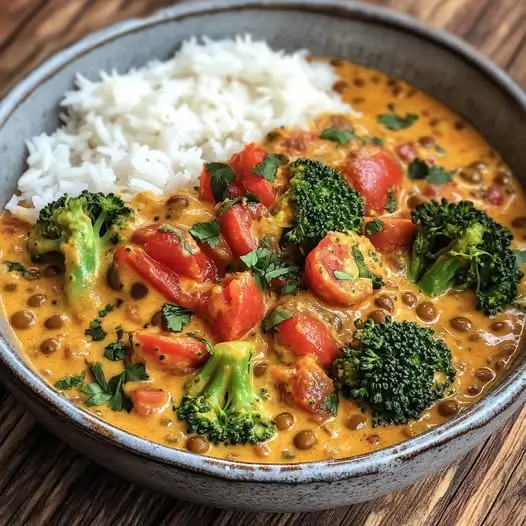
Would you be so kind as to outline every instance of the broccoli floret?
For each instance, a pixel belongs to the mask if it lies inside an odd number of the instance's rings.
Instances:
[[[265,442],[274,436],[276,429],[275,424],[264,412],[251,380],[250,365],[251,356],[255,350],[255,343],[243,341],[234,341],[217,344],[211,357],[186,387],[186,391],[176,412],[179,419],[186,422],[188,433],[196,433],[206,436],[212,443],[240,444]]]
[[[293,228],[285,234],[285,241],[300,245],[307,250],[313,247],[329,232],[333,231],[345,233],[353,231],[357,232],[361,231],[364,216],[364,200],[356,190],[352,189],[342,177],[339,172],[317,161],[306,159],[299,159],[292,163],[289,167],[292,178],[290,182],[289,199],[295,209],[295,218]]]
[[[517,287],[523,275],[518,266],[510,245],[513,236],[510,231],[493,220],[486,212],[476,209],[470,200],[452,204],[443,198],[441,202],[432,201],[419,205],[412,214],[412,220],[419,227],[413,247],[409,270],[409,278],[416,283],[423,292],[430,296],[437,296],[452,287],[474,290],[477,302],[477,308],[489,316],[496,314],[504,309],[516,299]]]
[[[394,322],[388,317],[385,323],[375,324],[372,319],[364,323],[356,333],[352,347],[342,348],[342,355],[332,363],[331,374],[336,386],[345,396],[356,400],[361,407],[372,411],[373,425],[404,424],[410,420],[419,418],[422,412],[443,396],[446,390],[454,380],[456,372],[451,362],[451,351],[442,340],[433,338],[433,329],[422,327],[413,322]]]
[[[36,222],[29,235],[28,246],[33,261],[38,262],[45,256],[54,253],[61,254],[65,261],[66,277],[65,288],[69,303],[75,308],[84,309],[93,303],[92,287],[99,274],[102,252],[118,236],[117,229],[123,226],[133,212],[119,197],[113,194],[92,193],[84,190],[78,197],[63,196],[42,209]]]

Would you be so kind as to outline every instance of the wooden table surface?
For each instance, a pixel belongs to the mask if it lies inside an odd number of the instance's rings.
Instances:
[[[194,525],[334,525],[341,524],[357,526],[425,525],[462,526],[494,525],[517,526],[526,523],[526,408],[509,422],[502,431],[445,471],[407,489],[361,505],[310,514],[254,514],[207,508],[171,499],[129,483],[76,453],[42,427],[0,385],[0,525],[36,524],[41,525],[111,524]],[[0,0],[0,97],[18,79],[51,54],[90,31],[124,18],[145,15],[172,2],[168,0]],[[413,15],[433,26],[443,28],[464,38],[508,72],[522,87],[526,89],[526,0],[374,0],[369,3],[389,6]]]

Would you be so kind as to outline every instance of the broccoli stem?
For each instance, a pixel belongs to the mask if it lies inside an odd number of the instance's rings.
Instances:
[[[419,288],[427,295],[431,297],[435,297],[449,289],[454,285],[458,273],[469,265],[466,260],[459,257],[453,257],[442,254],[422,277],[418,282]]]

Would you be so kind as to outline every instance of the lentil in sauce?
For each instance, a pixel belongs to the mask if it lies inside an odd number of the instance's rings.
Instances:
[[[148,376],[146,391],[141,381],[126,381],[123,390],[135,404],[128,410],[113,410],[104,402],[87,408],[113,425],[150,440],[198,454],[250,462],[288,463],[344,458],[377,450],[423,433],[462,411],[489,391],[512,364],[524,324],[524,314],[514,306],[491,318],[476,309],[472,291],[453,290],[436,298],[426,297],[406,276],[408,258],[403,250],[380,254],[384,286],[379,290],[366,290],[361,300],[351,306],[332,306],[308,289],[293,295],[264,294],[263,312],[267,314],[277,305],[304,316],[308,323],[324,325],[336,347],[349,343],[355,330],[354,320],[371,318],[381,324],[389,315],[395,320],[408,320],[435,329],[435,336],[444,340],[452,352],[456,376],[452,391],[408,424],[373,427],[370,413],[362,410],[356,402],[341,396],[337,415],[316,414],[297,405],[284,388],[279,375],[299,358],[276,344],[272,333],[262,333],[260,319],[243,339],[254,341],[256,351],[252,358],[252,378],[266,411],[276,420],[276,436],[262,445],[213,445],[203,436],[186,433],[186,425],[175,416],[173,407],[181,400],[185,383],[196,372],[194,367],[171,366],[164,355],[144,358]],[[468,199],[514,233],[513,249],[526,249],[526,204],[522,188],[500,157],[471,126],[440,103],[402,81],[356,65],[335,60],[334,67],[340,78],[334,88],[356,112],[348,115],[324,115],[307,131],[276,129],[262,145],[270,153],[283,154],[288,162],[300,157],[317,160],[339,169],[362,148],[375,148],[388,152],[405,173],[392,210],[368,212],[371,220],[386,213],[394,218],[409,219],[412,209],[431,198]],[[122,330],[171,337],[161,307],[170,301],[131,267],[121,266],[118,270],[111,265],[116,247],[105,253],[100,279],[92,286],[108,308],[96,313],[73,312],[65,298],[62,262],[48,262],[35,268],[29,257],[26,238],[29,227],[4,211],[1,219],[0,252],[2,261],[21,262],[24,272],[6,268],[0,275],[1,292],[5,312],[28,360],[51,385],[69,378],[70,385],[62,391],[74,403],[84,406],[87,395],[76,390],[73,378],[95,362],[102,362],[106,379],[121,373],[125,361],[133,360],[134,343],[127,340]],[[135,212],[135,224],[123,236],[126,243],[139,226],[168,224],[185,230],[198,223],[210,222],[217,216],[213,204],[203,199],[198,189],[186,189],[160,199],[142,193],[129,204]],[[229,327],[215,329],[198,314],[177,313],[176,317],[184,326],[183,333],[215,343],[229,338]],[[418,158],[453,175],[450,182],[431,184],[424,178],[410,180],[406,173],[411,162]],[[263,216],[258,223],[258,234],[272,236],[276,222]],[[200,291],[208,277],[197,275],[184,283]],[[287,189],[287,175],[279,175],[275,183],[280,193]],[[341,139],[338,131],[350,130],[363,141]],[[102,356],[109,344],[120,341],[123,345],[112,347],[116,360]],[[319,137],[329,128],[333,139]],[[216,260],[220,275],[227,270]],[[285,368],[276,376],[275,367]]]

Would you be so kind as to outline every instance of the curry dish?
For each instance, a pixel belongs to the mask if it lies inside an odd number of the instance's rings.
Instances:
[[[36,370],[70,400],[119,428],[161,444],[211,456],[250,462],[288,463],[344,458],[377,450],[423,433],[464,410],[491,389],[513,362],[525,320],[519,305],[523,287],[520,263],[526,237],[526,205],[521,187],[501,158],[466,122],[426,94],[381,73],[339,61],[331,61],[340,78],[334,87],[356,112],[348,115],[325,115],[306,130],[275,129],[261,145],[251,144],[231,159],[205,164],[199,187],[185,189],[159,199],[144,192],[125,205],[118,197],[87,193],[46,207],[33,227],[4,212],[0,224],[1,286],[4,309],[25,354]]]

